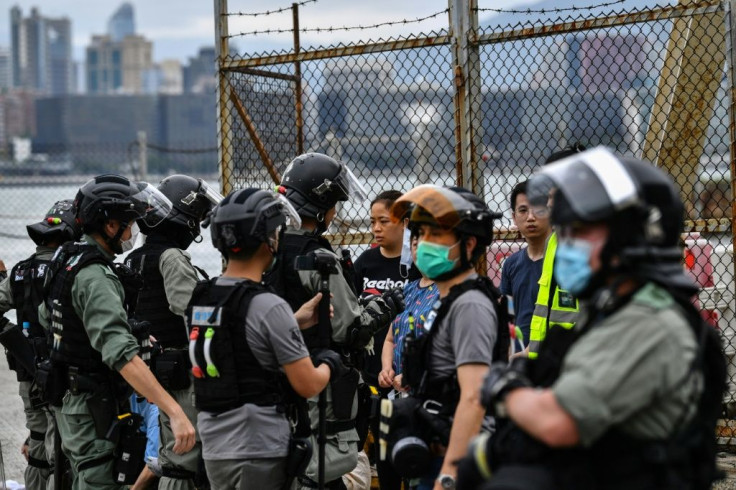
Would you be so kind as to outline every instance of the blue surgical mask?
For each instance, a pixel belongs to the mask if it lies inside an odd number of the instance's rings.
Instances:
[[[554,266],[554,274],[560,288],[568,291],[575,296],[579,296],[585,289],[589,283],[593,273],[589,263],[592,251],[592,247],[590,243],[584,240],[576,239],[561,241],[557,247]]]
[[[459,244],[459,241],[452,245],[448,246],[425,241],[419,241],[417,248],[417,259],[416,264],[420,271],[430,279],[434,279],[454,269],[458,259],[449,259],[450,250]]]

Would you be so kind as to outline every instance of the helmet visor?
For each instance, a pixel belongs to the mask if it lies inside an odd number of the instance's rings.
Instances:
[[[554,197],[556,193],[562,193],[569,204],[573,215],[576,220],[587,222],[599,221],[608,217],[615,212],[633,205],[640,200],[638,187],[620,160],[606,148],[599,147],[574,155],[544,167],[533,176],[529,183],[527,197],[533,206],[540,205],[547,201],[553,208],[552,217],[555,222]],[[565,220],[571,219],[569,215]]]
[[[469,213],[474,211],[473,205],[457,193],[447,188],[429,184],[425,184],[414,188],[396,200],[390,211],[392,219],[396,221],[403,219],[411,209],[409,218],[411,223],[426,223],[449,229],[453,228]]]
[[[130,197],[133,201],[141,204],[143,214],[139,219],[149,227],[154,227],[162,222],[170,212],[172,208],[172,203],[164,194],[155,187],[145,182],[137,182],[138,192]]]
[[[207,200],[211,202],[213,206],[220,203],[224,197],[218,191],[211,187],[205,182],[200,179],[200,186],[197,192],[198,195],[204,196]],[[189,204],[184,201],[190,197],[188,196],[182,200],[185,204]],[[198,196],[195,195],[191,200],[190,203]]]
[[[333,183],[346,198],[343,200],[349,200],[356,203],[364,202],[367,198],[367,193],[363,184],[350,169],[347,165],[342,164],[342,169]]]

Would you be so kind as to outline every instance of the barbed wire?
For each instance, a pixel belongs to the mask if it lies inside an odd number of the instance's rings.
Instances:
[[[273,10],[269,10],[261,12],[244,12],[240,11],[236,12],[229,12],[222,14],[225,16],[236,16],[253,17],[266,16],[292,10],[292,5]],[[315,3],[319,0],[304,0],[297,3],[297,6],[302,6],[311,3]]]
[[[303,33],[317,33],[343,31],[366,30],[382,27],[397,25],[404,25],[422,22],[447,13],[450,9],[445,9],[423,17],[412,19],[405,19],[394,21],[388,21],[366,26],[359,25],[354,26],[304,28],[298,30]],[[294,29],[265,29],[238,33],[227,36],[228,38],[266,34],[271,34],[292,33]]]
[[[615,1],[606,2],[588,6],[580,7],[575,6],[563,8],[536,9],[514,9],[492,8],[483,8],[479,7],[474,10],[481,12],[513,13],[516,14],[538,14],[557,13],[573,11],[586,11],[598,8],[609,7],[615,5],[624,3],[627,0],[613,0]]]

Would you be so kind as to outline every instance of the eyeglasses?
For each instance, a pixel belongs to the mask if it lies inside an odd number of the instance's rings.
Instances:
[[[515,215],[522,217],[528,216],[530,212],[537,218],[545,218],[549,216],[550,212],[550,208],[546,206],[542,206],[529,208],[523,206],[515,211]]]

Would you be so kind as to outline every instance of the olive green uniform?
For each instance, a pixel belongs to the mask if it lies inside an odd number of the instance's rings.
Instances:
[[[170,248],[162,253],[159,260],[159,269],[164,280],[166,297],[169,304],[170,311],[178,315],[184,316],[193,291],[198,279],[196,271],[192,265],[190,255],[185,251],[175,248]],[[201,454],[201,443],[198,431],[196,433],[196,443],[192,450],[184,454],[175,454],[173,450],[175,438],[171,429],[170,420],[166,414],[160,411],[159,420],[160,431],[159,458],[159,464],[163,467],[172,466],[191,472],[196,472]],[[194,406],[194,398],[193,383],[185,390],[169,390],[170,394],[181,407],[196,430],[197,412]],[[193,480],[162,477],[158,489],[175,490],[194,490]]]
[[[54,422],[53,415],[49,408],[32,408],[30,400],[30,394],[32,383],[28,381],[20,381],[19,386],[19,394],[23,401],[26,422],[26,426],[30,433],[28,453],[30,458],[48,462],[49,465],[53,465],[54,457]],[[39,468],[29,464],[26,468],[24,474],[25,485],[28,490],[53,489],[53,475],[50,468]],[[10,284],[10,277],[0,283],[0,315],[14,308],[14,301]],[[36,257],[41,260],[50,260],[55,252],[54,248],[39,246],[36,250]],[[9,324],[6,328],[13,328],[15,325]]]
[[[137,355],[139,347],[135,338],[131,333],[123,305],[124,293],[122,285],[115,272],[106,265],[94,263],[82,269],[75,277],[72,288],[72,302],[76,313],[82,321],[92,347],[101,353],[102,361],[112,370],[119,371]],[[92,394],[84,393],[73,395],[68,390],[63,399],[63,405],[57,412],[58,429],[62,439],[62,447],[75,472],[73,489],[116,489],[124,487],[113,482],[113,461],[109,459],[103,463],[79,471],[80,465],[112,455],[114,447],[113,442],[98,438],[87,403]],[[50,328],[50,313],[43,303],[39,309],[39,320],[46,329]],[[113,256],[104,251],[94,239],[86,235],[82,238],[88,243],[95,244],[104,255],[112,260]]]
[[[620,309],[597,324],[571,347],[565,358],[560,376],[552,388],[558,402],[575,420],[582,446],[589,446],[614,426],[627,435],[641,440],[662,440],[672,436],[678,422],[686,422],[694,414],[696,407],[693,402],[702,390],[702,375],[690,369],[697,350],[696,339],[682,311],[668,292],[653,283],[649,283],[636,292],[630,301]]]

